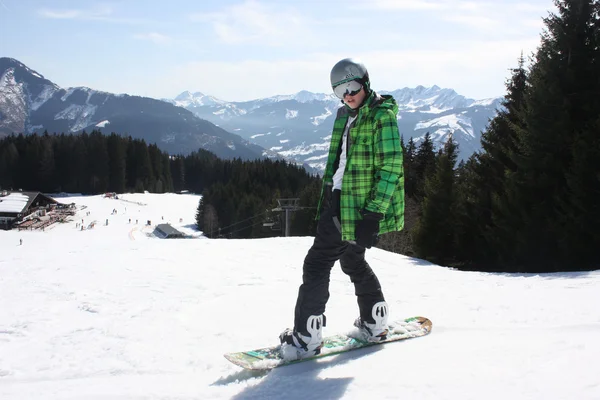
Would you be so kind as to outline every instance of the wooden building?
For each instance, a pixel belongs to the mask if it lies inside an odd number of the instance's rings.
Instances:
[[[21,221],[32,213],[39,212],[43,213],[59,204],[56,200],[39,192],[7,191],[2,191],[0,194],[0,229],[10,229],[14,223]]]

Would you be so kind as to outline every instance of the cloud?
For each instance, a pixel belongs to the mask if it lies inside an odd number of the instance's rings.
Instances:
[[[354,6],[354,8],[386,10],[440,10],[449,8],[449,5],[445,1],[427,0],[372,0],[368,2],[362,2]]]
[[[440,18],[446,21],[458,23],[463,26],[469,26],[476,29],[481,30],[494,30],[505,26],[500,20],[491,18],[483,15],[469,15],[462,13],[452,13]]]
[[[38,11],[38,13],[41,17],[51,19],[74,19],[81,18],[84,14],[79,10],[59,10],[57,11],[53,10],[43,9]]]
[[[327,89],[329,78],[328,71],[324,71],[323,65],[327,65],[332,62],[329,58],[325,64],[323,58],[307,56],[305,60],[277,60],[273,61],[255,60],[248,60],[236,62],[212,61],[201,61],[188,63],[177,67],[169,73],[162,82],[172,90],[177,87],[177,93],[186,90],[201,91],[229,101],[239,101],[271,96],[277,94],[294,93],[303,89],[322,91]]]
[[[369,2],[355,3],[354,8],[366,10],[385,11],[389,13],[404,12],[401,16],[406,17],[406,12],[412,12],[427,11],[429,21],[439,20],[453,23],[462,27],[474,28],[476,32],[488,33],[495,30],[498,35],[509,32],[516,32],[519,27],[532,27],[531,21],[536,17],[540,19],[548,13],[547,4],[529,3],[494,2],[463,0],[373,0]]]
[[[539,44],[539,38],[521,40],[496,40],[492,41],[472,40],[447,46],[447,50],[411,50],[392,52],[383,51],[367,53],[362,57],[367,64],[374,87],[391,90],[402,86],[431,85],[436,84],[443,87],[451,87],[461,94],[478,99],[503,95],[505,90],[504,85],[505,80],[510,76],[510,69],[517,65],[517,60],[522,51],[526,55],[532,52]]]
[[[145,33],[135,34],[133,37],[136,39],[141,40],[145,40],[150,41],[158,45],[162,45],[171,43],[171,38],[168,36],[159,33],[153,32],[148,32],[150,33]]]
[[[74,20],[93,21],[98,21],[123,24],[140,24],[148,22],[138,18],[125,18],[114,16],[114,10],[109,6],[101,5],[90,9],[50,9],[46,8],[38,10],[38,15],[43,18],[48,19]]]
[[[468,97],[479,99],[505,95],[505,80],[510,77],[510,69],[515,67],[522,50],[527,56],[539,45],[539,39],[523,40],[499,40],[495,41],[469,40],[461,43],[441,44],[439,49],[421,50],[357,51],[355,55],[363,60],[369,69],[373,86],[377,90],[392,90],[420,85],[449,87]],[[329,70],[338,60],[348,55],[332,53],[305,54],[301,58],[269,61],[261,60],[248,60],[235,62],[215,61],[200,61],[181,65],[167,72],[168,76],[156,80],[160,86],[155,89],[174,95],[185,90],[198,91],[230,101],[241,101],[272,96],[276,94],[291,94],[303,90],[330,94]]]
[[[91,19],[106,18],[110,17],[113,13],[112,7],[104,6],[99,6],[89,10],[73,9],[54,10],[50,9],[42,9],[38,11],[39,15],[45,18],[52,19]]]
[[[282,46],[297,42],[300,37],[305,45],[311,36],[307,29],[311,22],[301,17],[298,10],[278,4],[277,8],[252,0],[248,0],[243,3],[228,7],[219,12],[194,14],[189,17],[193,21],[211,24],[220,41],[227,44],[244,44],[253,43],[271,46]]]

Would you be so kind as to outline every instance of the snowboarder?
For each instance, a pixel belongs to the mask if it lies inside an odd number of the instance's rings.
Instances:
[[[338,111],[334,124],[318,210],[318,225],[316,237],[304,260],[302,283],[300,287],[295,308],[294,328],[285,330],[280,336],[283,358],[304,358],[319,354],[323,343],[322,328],[326,323],[324,312],[329,296],[328,290],[330,273],[335,261],[339,260],[343,272],[349,276],[355,287],[359,309],[359,317],[354,323],[367,341],[379,341],[385,339],[387,334],[388,305],[385,301],[378,279],[365,259],[365,250],[376,244],[379,234],[404,229],[404,183],[402,150],[396,115],[399,108],[392,96],[378,94],[371,89],[368,71],[362,62],[356,59],[348,58],[340,61],[332,68],[330,76],[333,92],[344,104]]]

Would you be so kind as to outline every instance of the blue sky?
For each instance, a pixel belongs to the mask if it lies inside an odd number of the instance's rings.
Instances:
[[[161,98],[173,98],[184,90],[198,91],[231,101],[246,100],[306,90],[330,94],[329,72],[334,63],[345,57],[360,57],[367,66],[375,89],[392,90],[419,85],[449,87],[468,97],[478,99],[500,96],[506,92],[504,84],[521,53],[529,55],[538,47],[543,26],[542,20],[554,7],[551,0],[280,0],[186,0],[156,1],[152,0],[90,1],[0,0],[0,55],[17,59],[62,87],[83,86],[105,91]]]

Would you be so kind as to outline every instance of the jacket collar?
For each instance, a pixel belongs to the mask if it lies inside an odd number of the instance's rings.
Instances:
[[[373,105],[377,103],[381,98],[375,91],[371,90],[370,94],[365,99],[361,105],[357,109],[353,109],[347,105],[342,100],[343,104],[347,111],[350,116],[356,116],[360,111],[363,115],[369,112]]]

